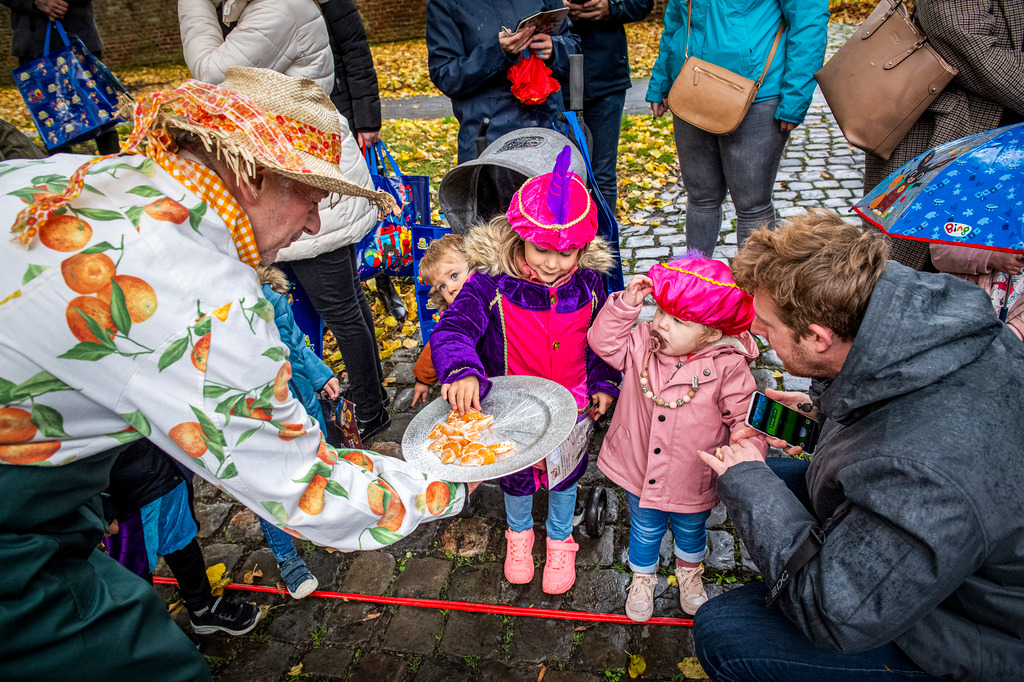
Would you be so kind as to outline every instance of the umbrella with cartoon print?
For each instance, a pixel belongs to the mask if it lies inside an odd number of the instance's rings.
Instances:
[[[854,206],[854,211],[892,237],[1012,252],[1024,251],[1024,122],[980,133],[937,146],[915,157],[892,173]],[[1008,283],[1004,312],[1014,288],[1012,283]]]

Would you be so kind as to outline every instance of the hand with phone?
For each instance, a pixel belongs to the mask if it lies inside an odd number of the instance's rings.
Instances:
[[[787,392],[768,389],[763,393],[753,393],[745,424],[734,431],[731,438],[733,442],[749,438],[760,433],[765,435],[770,446],[782,449],[788,454],[795,455],[805,452],[809,454],[813,452],[820,428],[817,420],[817,411],[813,409],[809,411],[802,409],[811,404],[811,399],[807,394],[799,392]]]
[[[580,19],[592,21],[598,21],[606,18],[610,15],[609,0],[563,0],[564,6],[570,8],[570,18],[575,21]]]

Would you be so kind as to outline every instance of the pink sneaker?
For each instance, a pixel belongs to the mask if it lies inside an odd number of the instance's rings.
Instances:
[[[569,590],[575,582],[575,556],[580,547],[570,535],[565,541],[554,541],[549,538],[546,540],[547,558],[543,574],[542,588],[545,593],[552,594],[562,594]]]
[[[526,531],[516,532],[506,529],[505,534],[507,542],[507,552],[504,567],[505,578],[512,584],[528,584],[533,578],[535,570],[532,554],[532,550],[534,542],[534,532],[532,528]]]

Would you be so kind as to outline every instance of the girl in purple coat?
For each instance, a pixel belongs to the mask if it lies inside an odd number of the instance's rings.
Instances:
[[[568,389],[577,401],[577,425],[567,440],[583,447],[582,459],[571,475],[548,490],[547,557],[543,575],[543,591],[561,595],[574,585],[576,544],[571,535],[577,483],[587,467],[586,442],[593,417],[603,414],[618,394],[620,375],[588,348],[585,334],[607,297],[601,276],[614,263],[605,242],[597,236],[597,210],[580,176],[569,171],[570,150],[567,146],[558,157],[554,172],[529,179],[514,196],[508,213],[470,231],[465,243],[471,264],[478,270],[464,285],[431,336],[432,357],[446,401],[461,412],[478,407],[491,386],[488,377],[503,375],[532,375],[554,380]],[[513,584],[526,584],[534,578],[532,494],[547,483],[546,473],[533,466],[500,479],[508,521],[505,577]]]

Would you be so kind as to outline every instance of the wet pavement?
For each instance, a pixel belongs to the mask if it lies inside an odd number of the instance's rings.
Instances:
[[[276,594],[228,593],[270,608],[257,630],[244,637],[203,636],[201,648],[220,682],[304,679],[415,682],[463,680],[543,682],[592,682],[627,679],[630,654],[640,655],[646,664],[643,680],[701,679],[689,627],[597,623],[359,603],[315,597],[297,601]],[[535,543],[538,571],[531,585],[511,586],[502,576],[505,525],[502,493],[494,483],[481,485],[463,516],[426,524],[412,536],[382,551],[337,553],[300,540],[295,543],[320,581],[320,590],[622,614],[630,576],[626,564],[629,528],[624,494],[605,479],[594,464],[605,431],[599,428],[591,445],[591,465],[580,486],[580,499],[586,500],[593,490],[607,491],[606,527],[593,538],[581,527],[573,534],[579,544],[576,585],[566,595],[550,596],[540,590],[543,541]],[[813,206],[831,207],[850,217],[849,207],[860,195],[864,154],[849,147],[818,93],[805,122],[791,136],[776,183],[775,200],[781,218]],[[264,574],[255,583],[274,586],[281,579],[253,513],[202,482],[196,487],[200,534],[208,566],[223,562],[236,583],[257,564]],[[627,276],[685,251],[685,191],[680,186],[664,189],[665,209],[630,216],[638,225],[623,226],[621,245]],[[704,578],[711,597],[759,574],[731,529],[723,507],[717,508],[709,521],[709,551]],[[412,417],[412,365],[420,349],[400,349],[386,362],[385,371],[392,377],[393,425],[370,448],[399,457],[401,436]],[[676,588],[670,586],[671,535],[663,544],[654,616],[682,617]],[[810,381],[785,374],[775,353],[766,348],[752,368],[759,385],[804,390]],[[728,262],[736,252],[734,213],[728,202],[716,256]],[[830,30],[830,52],[843,42],[854,27],[836,26]],[[535,503],[538,540],[542,537],[546,494],[540,492]],[[643,105],[644,86],[633,88],[634,106]],[[187,619],[182,610],[175,618],[188,630]],[[173,588],[159,587],[161,594],[171,600]],[[157,574],[169,575],[162,562]],[[386,102],[386,114],[398,111]]]

